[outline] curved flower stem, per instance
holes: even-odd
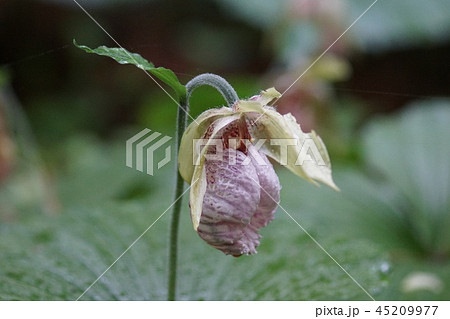
[[[187,117],[189,113],[189,100],[193,91],[200,86],[207,85],[214,87],[222,94],[228,105],[233,105],[238,99],[237,93],[225,79],[217,75],[206,73],[195,77],[186,84],[186,96],[180,98],[177,114],[176,152],[176,157],[178,160],[178,152],[181,142],[182,137],[187,125]],[[174,202],[175,202],[172,215],[170,230],[169,259],[168,286],[168,300],[172,301],[176,299],[177,260],[178,233],[179,219],[182,201],[181,197],[184,189],[184,181],[179,173],[177,164],[176,168],[177,170]]]
[[[217,89],[222,95],[226,101],[228,105],[233,105],[238,99],[237,94],[232,86],[223,78],[217,75],[209,73],[205,73],[195,77],[190,81],[186,84],[187,94],[187,100],[189,104],[190,96],[195,89],[199,87],[204,85],[208,85],[213,87]]]

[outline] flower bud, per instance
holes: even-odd
[[[230,107],[207,110],[188,126],[182,137],[179,153],[179,170],[182,177],[191,185],[190,196],[191,216],[194,228],[203,240],[226,254],[235,256],[255,254],[260,242],[259,230],[272,220],[280,199],[280,184],[277,176],[266,155],[285,166],[293,173],[315,184],[319,181],[337,190],[331,175],[331,164],[325,145],[315,132],[304,133],[295,119],[291,114],[282,115],[266,104],[282,95],[272,88],[247,100],[239,100]],[[312,161],[299,161],[304,152],[303,145],[313,145],[318,158]],[[285,145],[287,149],[281,148],[280,140],[296,141]],[[195,141],[206,141],[205,145]]]
[[[207,185],[203,201],[203,208],[198,229],[197,230],[201,238],[209,244],[227,254],[238,256],[242,255],[255,254],[261,237],[258,233],[259,229],[266,226],[273,219],[279,200],[280,186],[278,178],[274,171],[272,166],[263,153],[257,153],[263,160],[263,165],[252,156],[237,150],[226,149],[220,160],[206,160],[205,167]],[[247,164],[243,163],[249,155],[251,160]],[[232,155],[236,158],[231,159]]]

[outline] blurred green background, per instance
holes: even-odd
[[[125,167],[125,141],[145,127],[174,137],[176,104],[138,68],[120,65],[107,58],[87,54],[73,46],[72,39],[92,47],[117,45],[71,0],[1,0],[0,7],[0,300],[75,300],[172,202],[175,173],[175,160],[150,176]],[[315,187],[276,166],[282,185],[281,204],[376,300],[450,300],[450,81],[448,59],[450,52],[450,13],[447,0],[379,0],[277,103],[278,111],[295,115],[305,132],[314,128],[326,143],[332,160],[335,180],[342,192]],[[78,0],[121,45],[160,66],[172,69],[184,84],[197,74],[208,72],[223,75],[243,99],[273,86],[282,93],[320,56],[373,1],[367,0],[196,0],[187,2],[179,0]],[[184,300],[365,300],[369,297],[280,209],[275,220],[264,230],[258,255],[233,259],[206,245],[192,229],[186,197],[181,217],[178,298]],[[166,299],[169,211],[83,296],[83,300],[162,300]],[[192,97],[192,116],[224,103],[220,95],[211,88],[200,88]]]

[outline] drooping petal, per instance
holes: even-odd
[[[281,97],[281,95],[276,89],[272,87],[264,91],[262,91],[260,95],[257,95],[249,99],[250,101],[254,101],[262,105],[267,106],[272,100],[277,99]]]
[[[254,236],[251,232],[245,232],[246,228],[250,224],[252,217],[260,202],[260,188],[258,184],[258,177],[254,164],[242,165],[247,156],[243,152],[233,150],[232,154],[226,151],[221,160],[206,160],[204,166],[206,185],[206,189],[203,201],[201,217],[197,231],[202,239],[203,239],[209,244],[225,253],[237,256],[244,254],[251,254],[256,252],[255,248],[259,243],[259,235]],[[235,164],[231,164],[230,156],[237,156],[234,160]]]
[[[310,133],[304,133],[295,119],[290,113],[282,115],[273,109],[260,103],[260,101],[267,101],[271,98],[275,98],[275,93],[268,94],[267,91],[262,93],[263,97],[248,101],[239,101],[235,107],[238,112],[246,113],[249,123],[252,136],[256,139],[263,139],[267,140],[260,149],[265,153],[279,162],[297,175],[315,184],[319,181],[337,190],[337,186],[334,184],[331,173],[331,163],[326,148],[324,144],[314,131]],[[281,147],[279,143],[286,143]],[[310,150],[314,156],[309,155]]]
[[[216,120],[210,125],[211,133],[208,133],[209,137],[207,142],[198,155],[191,153],[191,156],[194,155],[195,159],[189,159],[179,156],[179,163],[186,161],[191,163],[193,172],[192,175],[192,179],[186,176],[182,177],[192,183],[190,194],[191,217],[194,229],[197,230],[199,223],[202,210],[202,205],[207,183],[204,166],[205,164],[205,156],[209,148],[213,143],[215,139],[219,138],[219,135],[222,129],[232,122],[237,120],[241,116],[238,114],[220,118]],[[184,174],[187,174],[192,169],[188,166],[184,166],[185,168]],[[191,149],[193,149],[193,141],[186,140],[185,142],[190,144]]]
[[[218,109],[211,109],[204,112],[190,124],[183,134],[179,149],[178,162],[179,171],[183,179],[190,184],[191,182],[194,170],[194,162],[199,154],[193,154],[193,141],[202,138],[212,123],[218,119],[228,116],[233,115],[233,111],[228,107],[223,107]]]

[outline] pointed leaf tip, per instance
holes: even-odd
[[[122,47],[118,48],[109,48],[105,46],[100,46],[96,49],[92,49],[87,46],[78,44],[74,38],[72,43],[78,48],[88,53],[93,53],[102,56],[110,57],[120,64],[131,64],[143,70],[147,71],[172,88],[177,94],[179,99],[186,97],[186,90],[185,86],[181,84],[173,71],[162,67],[155,67],[154,64],[148,61],[140,55],[136,53],[132,53]]]

